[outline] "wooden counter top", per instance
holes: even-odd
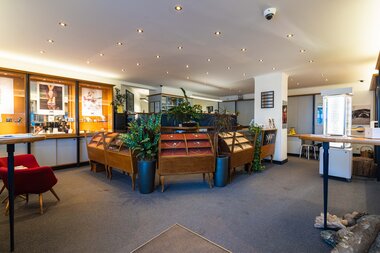
[[[361,144],[380,145],[380,139],[372,139],[368,138],[351,136],[349,137],[334,136],[330,136],[311,134],[299,134],[298,138],[305,140],[317,141],[322,142],[337,142],[346,143]]]
[[[41,135],[23,134],[11,134],[9,135],[0,135],[0,144],[8,144],[25,143],[38,141],[43,140],[46,138],[45,135]]]

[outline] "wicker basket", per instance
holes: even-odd
[[[372,147],[370,146],[361,146],[360,151],[360,153],[361,157],[372,158],[374,157],[374,152]]]
[[[364,157],[353,157],[353,175],[358,176],[366,177],[370,177],[371,178],[376,176],[376,167],[373,159],[372,158]]]

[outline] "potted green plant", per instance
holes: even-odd
[[[124,107],[126,100],[126,94],[121,94],[121,90],[119,88],[115,88],[115,91],[114,98],[111,104],[116,109],[117,113],[123,113],[124,111]]]
[[[154,191],[155,183],[156,162],[158,150],[159,141],[160,137],[161,119],[161,114],[154,114],[144,118],[129,123],[129,131],[127,134],[123,134],[122,137],[123,142],[133,151],[138,160],[138,167],[139,189],[140,193],[150,193]]]
[[[252,124],[251,126],[250,124],[249,131],[257,138],[253,138],[256,140],[255,143],[254,153],[253,164],[253,170],[257,172],[260,172],[264,170],[266,168],[265,167],[261,162],[261,146],[262,140],[261,142],[262,135],[262,131],[263,131],[262,127],[256,124]]]
[[[202,114],[202,107],[199,105],[191,105],[191,104],[188,99],[187,95],[184,89],[182,87],[181,89],[184,95],[184,100],[177,105],[169,109],[168,113],[169,117],[173,119],[176,123],[177,124],[181,124],[184,126],[192,127],[190,126],[196,126],[197,124],[195,120],[199,120]]]
[[[227,132],[232,130],[233,122],[233,118],[231,114],[228,114],[225,109],[223,112],[216,112],[213,116],[212,120],[212,124],[214,127],[214,142],[216,154],[216,163],[214,181],[214,185],[218,187],[223,187],[227,184],[229,171],[229,156],[220,154],[218,142],[219,138],[219,134],[223,132]]]

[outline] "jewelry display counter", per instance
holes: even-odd
[[[161,134],[159,146],[158,163],[158,168],[157,172],[160,177],[160,182],[162,187],[162,191],[164,191],[164,177],[169,175],[192,174],[208,174],[208,182],[211,189],[212,185],[212,180],[215,169],[215,155],[213,146],[209,135],[204,133],[186,133],[184,134]]]
[[[218,137],[219,137],[218,145],[219,145],[220,154],[229,156],[229,170],[230,182],[232,177],[232,172],[234,172],[237,167],[245,165],[248,169],[249,173],[251,173],[251,164],[253,160],[254,151],[254,147],[252,143],[256,143],[255,140],[252,142],[243,134],[238,132],[228,132],[224,133],[220,133]]]
[[[273,157],[275,150],[275,143],[276,139],[277,129],[264,129],[262,130],[261,139],[261,153],[260,158],[263,159],[269,156],[271,157],[271,162],[273,162]]]

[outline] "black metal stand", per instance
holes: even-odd
[[[8,162],[8,187],[9,213],[10,233],[10,251],[13,252],[14,250],[14,158],[15,144],[7,144]]]
[[[323,188],[324,208],[324,229],[327,229],[327,216],[328,198],[328,188],[329,168],[329,142],[323,142]]]

